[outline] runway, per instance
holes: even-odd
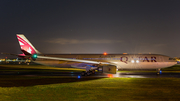
[[[173,77],[176,78],[180,78],[180,73],[174,73],[176,72],[172,73],[164,73],[158,74],[154,72],[150,73],[152,72],[132,72],[130,73],[126,72],[128,73],[118,73],[113,75],[113,77],[117,77],[130,78],[169,78]]]
[[[0,75],[5,75],[3,76],[7,75],[22,76],[53,76],[70,77],[78,77],[85,78],[98,77],[96,78],[101,77],[99,78],[103,77],[107,78],[109,77],[113,78],[111,77],[122,78],[172,78],[170,77],[176,78],[180,78],[180,73],[178,72],[167,72],[163,73],[162,71],[162,73],[158,75],[154,72],[131,72],[133,71],[129,72],[118,72],[115,74],[110,74],[100,73],[96,72],[96,73],[89,76],[81,76],[81,72],[50,72],[44,71],[46,72],[42,71],[43,72],[39,71],[19,71],[21,72],[15,71],[0,71]]]

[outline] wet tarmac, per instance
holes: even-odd
[[[54,76],[71,77],[79,77],[79,76],[84,78],[95,77],[109,77],[126,78],[167,78],[169,77],[180,78],[180,73],[174,72],[169,72],[169,73],[167,72],[163,73],[163,72],[160,74],[159,75],[154,72],[131,72],[133,71],[129,72],[118,72],[115,74],[108,74],[96,72],[96,73],[89,76],[81,76],[81,72],[47,72],[41,71],[43,72],[39,71],[19,71],[21,72],[13,71],[2,71],[1,70],[0,75],[12,75],[17,76],[15,75],[22,76]]]
[[[121,77],[125,78],[123,77],[128,78],[170,78],[172,77],[176,78],[180,78],[180,73],[174,73],[176,72],[172,73],[173,72],[169,73],[162,73],[158,74],[154,72],[132,72],[130,73],[118,73],[113,75],[113,77]]]

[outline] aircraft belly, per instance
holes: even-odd
[[[118,64],[117,68],[120,69],[155,69],[164,68],[172,66],[176,64],[176,62],[157,62],[151,63],[146,62],[142,63],[122,63]]]
[[[155,68],[155,64],[149,63],[126,63],[128,64],[121,63],[123,64],[119,64],[118,68],[119,67],[118,69],[151,69]]]

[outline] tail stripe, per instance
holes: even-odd
[[[27,42],[25,42],[22,38],[18,37],[18,40],[22,41],[23,43],[27,44]]]

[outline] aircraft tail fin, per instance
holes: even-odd
[[[40,54],[41,53],[37,50],[36,49],[30,42],[23,34],[17,34],[17,36],[21,49],[22,52],[26,55]]]

